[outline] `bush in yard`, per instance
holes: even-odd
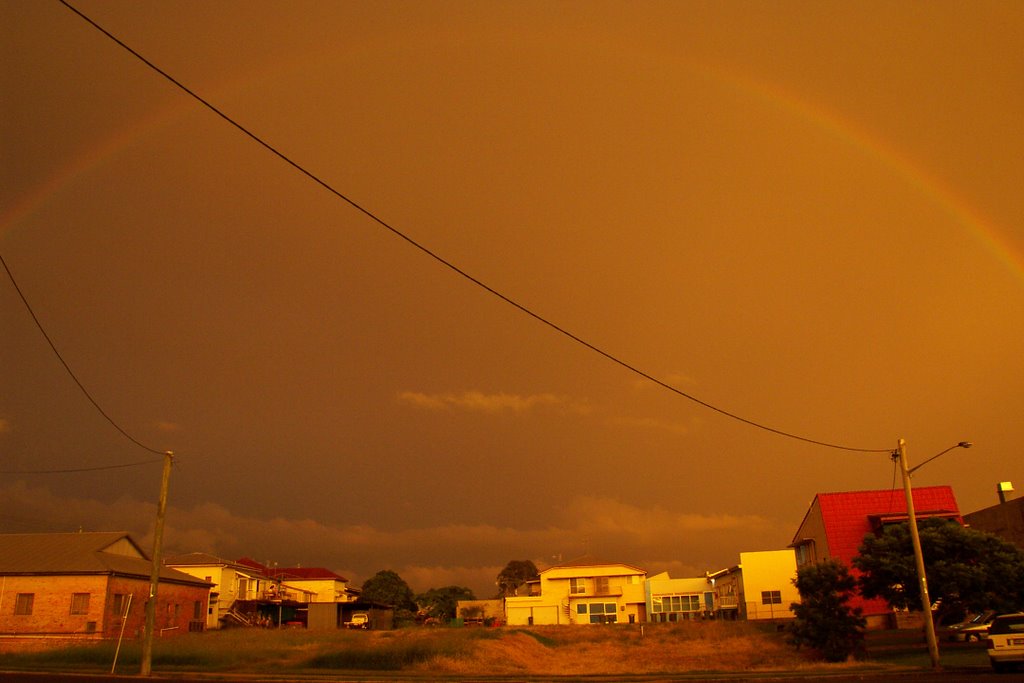
[[[845,661],[852,655],[860,657],[864,651],[864,628],[866,623],[858,608],[851,608],[847,603],[856,589],[856,581],[843,563],[836,560],[829,560],[816,564],[806,565],[800,569],[794,582],[801,597],[801,603],[790,606],[797,617],[789,629],[789,642],[798,648],[806,646],[818,651],[826,661],[833,662]]]

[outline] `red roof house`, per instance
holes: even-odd
[[[311,602],[346,602],[354,600],[358,597],[359,590],[348,586],[348,579],[328,569],[320,567],[268,567],[248,557],[244,557],[236,561],[241,565],[260,570],[266,575],[277,580],[312,593]]]
[[[897,489],[871,491],[820,493],[816,495],[794,537],[791,545],[796,551],[798,568],[807,564],[833,558],[841,560],[857,575],[850,562],[856,555],[865,535],[877,532],[886,524],[901,523],[907,520],[906,500],[904,491]],[[948,486],[916,487],[912,492],[916,517],[920,520],[931,517],[948,518],[963,523],[952,489]],[[892,610],[883,599],[864,599],[857,595],[850,601],[851,607],[860,607],[871,625],[880,625]]]

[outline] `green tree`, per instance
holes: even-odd
[[[361,598],[368,601],[391,606],[394,610],[394,616],[396,624],[411,623],[414,619],[416,605],[413,592],[406,582],[395,572],[390,570],[381,570],[362,584]]]
[[[432,588],[416,597],[416,602],[421,611],[425,612],[427,616],[447,622],[456,616],[457,603],[461,600],[476,600],[472,590],[465,587],[451,585],[440,588]]]
[[[528,581],[539,579],[539,573],[534,563],[530,560],[511,560],[497,576],[496,581],[499,591],[498,597],[508,597],[515,596],[518,588]]]
[[[930,599],[939,603],[937,618],[941,623],[947,614],[965,611],[979,612],[988,609],[1011,611],[1024,608],[1024,553],[1015,546],[991,534],[967,528],[954,521],[933,518],[919,521],[919,533],[926,572]],[[866,597],[882,597],[893,607],[920,611],[922,607],[920,592],[909,527],[905,524],[886,526],[879,535],[870,534],[865,537],[852,563],[862,573],[859,582],[861,593]]]
[[[798,570],[798,575],[794,582],[800,595],[801,602],[790,605],[797,618],[789,627],[790,642],[798,648],[805,646],[815,649],[829,662],[845,661],[852,655],[860,656],[864,650],[864,628],[866,624],[859,608],[851,608],[847,603],[856,590],[856,580],[842,562],[837,560],[827,560],[817,564],[806,565]]]

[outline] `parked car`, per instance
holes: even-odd
[[[987,611],[973,617],[969,620],[949,627],[947,630],[948,639],[952,641],[965,642],[977,641],[979,642],[984,640],[991,623],[999,613],[992,611]]]
[[[1001,673],[1009,670],[1013,667],[1024,663],[1024,613],[1002,614],[991,623],[987,638],[988,642],[988,653],[993,670]]]
[[[356,612],[351,615],[351,620],[343,623],[344,627],[348,629],[361,629],[365,630],[370,628],[370,621],[369,614],[365,612]]]

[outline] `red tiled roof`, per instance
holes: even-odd
[[[857,554],[865,535],[876,530],[875,523],[887,521],[901,521],[907,518],[906,499],[903,490],[892,489],[884,490],[829,493],[819,493],[816,497],[824,526],[830,556],[841,560],[856,574],[850,562]],[[920,519],[931,517],[951,517],[962,523],[962,519],[951,487],[947,486],[913,488],[912,492],[916,517]],[[867,600],[857,596],[851,602],[851,606],[860,606],[866,614],[882,614],[890,611],[887,603],[880,599]]]
[[[259,570],[268,576],[277,579],[332,579],[347,582],[345,578],[330,570],[318,567],[268,567],[248,557],[244,557],[236,561],[238,564]]]
[[[884,515],[906,515],[906,497],[901,490],[886,490],[828,493],[819,493],[817,497],[828,540],[830,554],[841,559],[848,564],[856,555],[865,535],[873,530],[869,517]],[[947,486],[919,487],[912,491],[916,515],[920,518],[935,516],[949,516],[951,512],[959,521],[959,510],[951,487]]]
[[[265,572],[268,571],[268,567],[248,557],[244,557],[237,560],[237,564],[245,566]]]
[[[292,567],[290,568],[275,568],[272,572],[275,577],[287,579],[332,579],[342,581],[348,580],[332,571],[325,568],[313,567]]]

